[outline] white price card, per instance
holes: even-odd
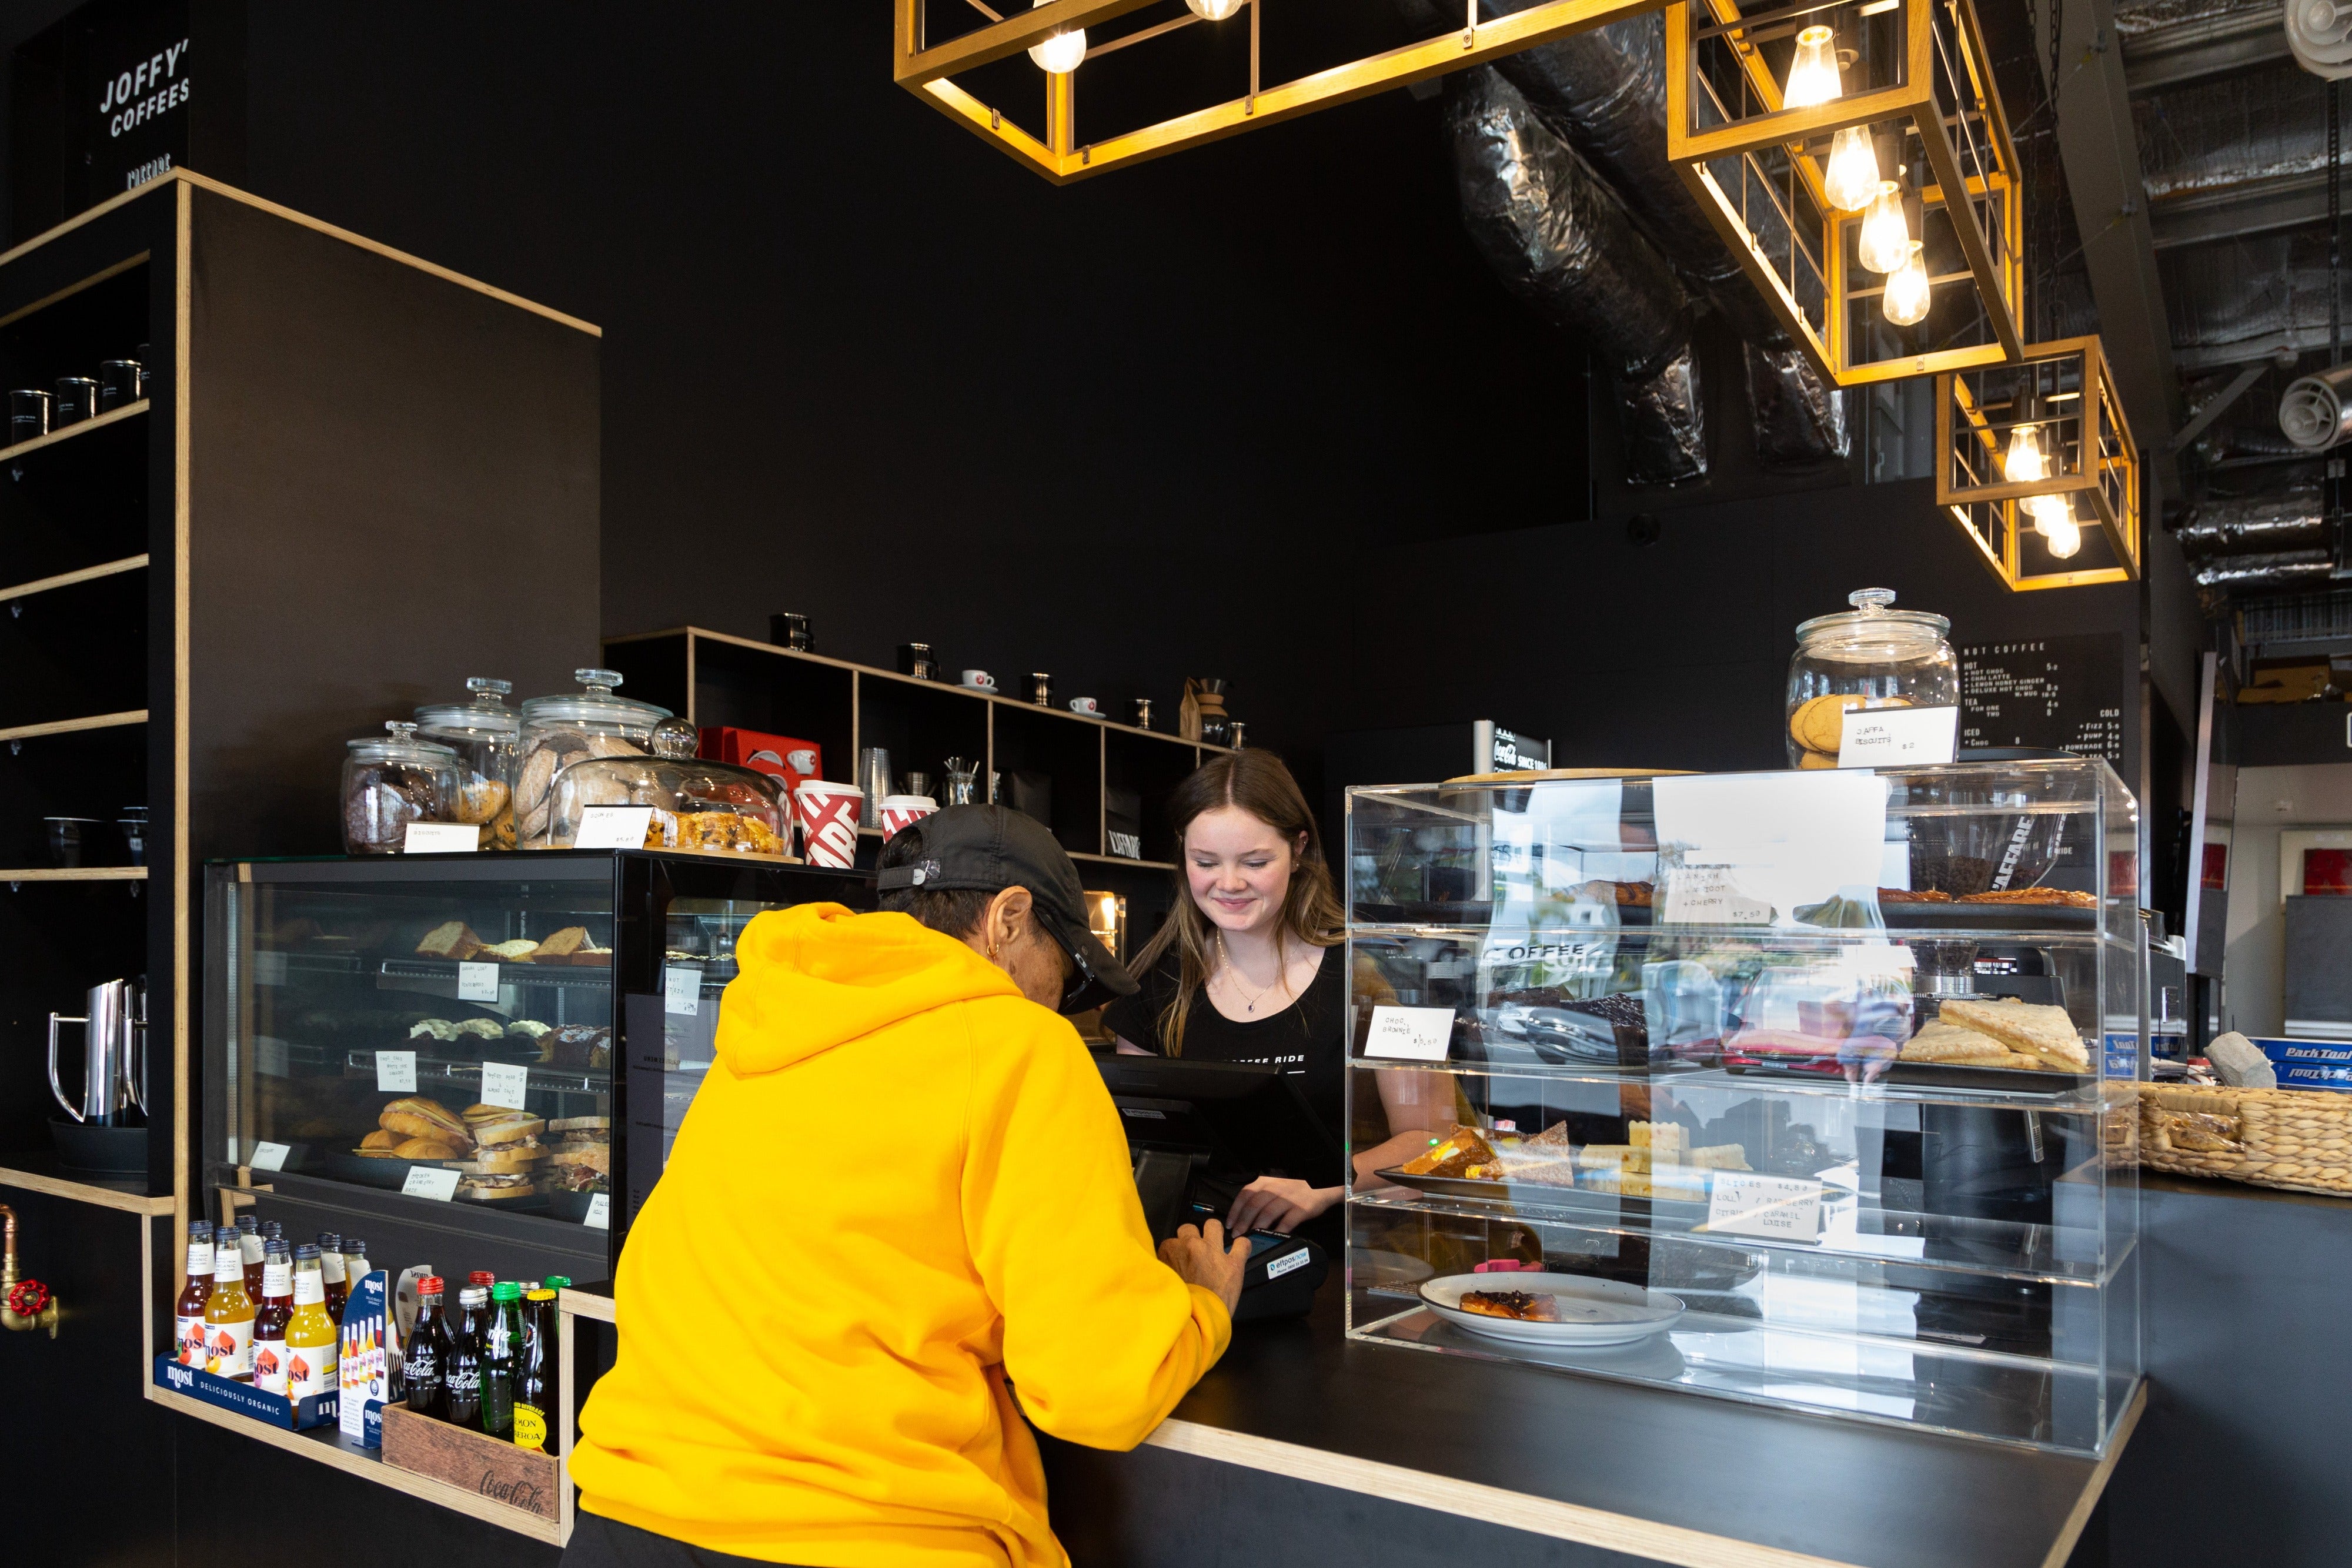
[[[609,1229],[609,1194],[599,1193],[593,1195],[583,1222],[584,1227],[601,1229]]]
[[[1455,1014],[1451,1009],[1390,1006],[1375,1006],[1364,1054],[1370,1057],[1440,1062],[1447,1058]]]
[[[1843,713],[1839,768],[1945,765],[1954,762],[1958,709],[1956,706],[1904,708],[1851,708]]]
[[[696,1017],[699,1011],[702,970],[698,967],[673,966],[665,967],[665,1004],[667,1013]]]
[[[499,997],[499,966],[495,963],[462,961],[458,964],[457,999],[469,1001],[496,1002]]]
[[[375,1054],[377,1090],[382,1092],[412,1093],[417,1090],[416,1054],[414,1051],[378,1051]]]
[[[1748,894],[1738,883],[1738,867],[1729,863],[1685,862],[1664,871],[1667,885],[1664,920],[1669,924],[1750,925],[1770,924],[1774,914],[1773,905]]]
[[[403,850],[406,853],[477,852],[479,848],[481,829],[479,825],[421,822],[411,822],[405,827]]]
[[[524,1109],[528,1076],[528,1066],[517,1063],[484,1062],[481,1071],[481,1099],[483,1103],[510,1109]]]
[[[1741,1235],[1791,1241],[1817,1241],[1820,1233],[1822,1185],[1818,1180],[1720,1171],[1714,1174],[1706,1229],[1711,1232]]]
[[[402,1188],[403,1195],[446,1202],[454,1199],[460,1174],[454,1169],[417,1165],[410,1166]]]
[[[283,1170],[285,1162],[290,1152],[289,1145],[268,1142],[257,1142],[254,1146],[249,1163],[252,1170],[278,1172]]]
[[[253,954],[253,981],[257,986],[284,986],[287,982],[287,956],[283,951],[263,950]]]
[[[583,809],[582,821],[573,846],[582,849],[639,849],[646,845],[653,807],[590,806]]]

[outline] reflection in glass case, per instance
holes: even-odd
[[[2083,1453],[2104,1452],[2140,1375],[2135,1088],[2146,1060],[2145,949],[2136,895],[2137,807],[2104,761],[2051,758],[1948,767],[1351,789],[1348,831],[1353,1031],[1349,1092],[1352,1153],[1379,1148],[1381,1180],[1353,1188],[1348,1207],[1350,1335]]]
[[[516,1245],[606,1252],[604,1239],[583,1244],[582,1227],[608,1228],[611,1259],[658,1175],[712,1056],[710,1044],[740,932],[761,911],[814,900],[872,906],[865,876],[686,853],[552,852],[523,860],[458,857],[240,862],[208,867],[205,1161],[216,1186],[268,1182],[279,1197],[366,1213],[379,1230],[402,1223],[446,1228],[453,1210]]]

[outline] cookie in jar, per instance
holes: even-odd
[[[554,788],[558,775],[568,766],[589,759],[645,757],[654,727],[670,715],[667,709],[615,695],[625,677],[616,671],[583,668],[573,672],[582,692],[533,698],[521,704],[517,771],[512,794],[518,847],[527,850],[562,847],[553,830]]]
[[[347,854],[391,854],[402,852],[410,823],[448,821],[447,811],[458,787],[457,755],[446,746],[415,738],[415,724],[393,720],[385,725],[387,735],[349,741],[341,776],[342,839]]]

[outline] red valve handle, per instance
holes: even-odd
[[[6,1304],[11,1312],[22,1317],[36,1317],[45,1310],[51,1299],[51,1292],[45,1284],[36,1279],[24,1279],[12,1287],[7,1294]]]

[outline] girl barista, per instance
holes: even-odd
[[[1339,1145],[1347,1055],[1344,913],[1322,853],[1316,821],[1288,768],[1270,752],[1245,750],[1212,759],[1180,784],[1170,803],[1180,847],[1181,895],[1171,915],[1132,965],[1139,990],[1109,1005],[1103,1017],[1121,1052],[1273,1065],[1299,1076],[1307,1102]],[[1386,1140],[1355,1154],[1353,1178],[1368,1184],[1373,1172],[1412,1157],[1453,1124],[1454,1093],[1450,1075],[1380,1073]],[[1228,1211],[1230,1230],[1267,1229],[1286,1233],[1332,1210],[1347,1190],[1316,1154],[1304,1150],[1277,1175],[1261,1175],[1243,1187]],[[1359,988],[1387,989],[1366,966]]]

